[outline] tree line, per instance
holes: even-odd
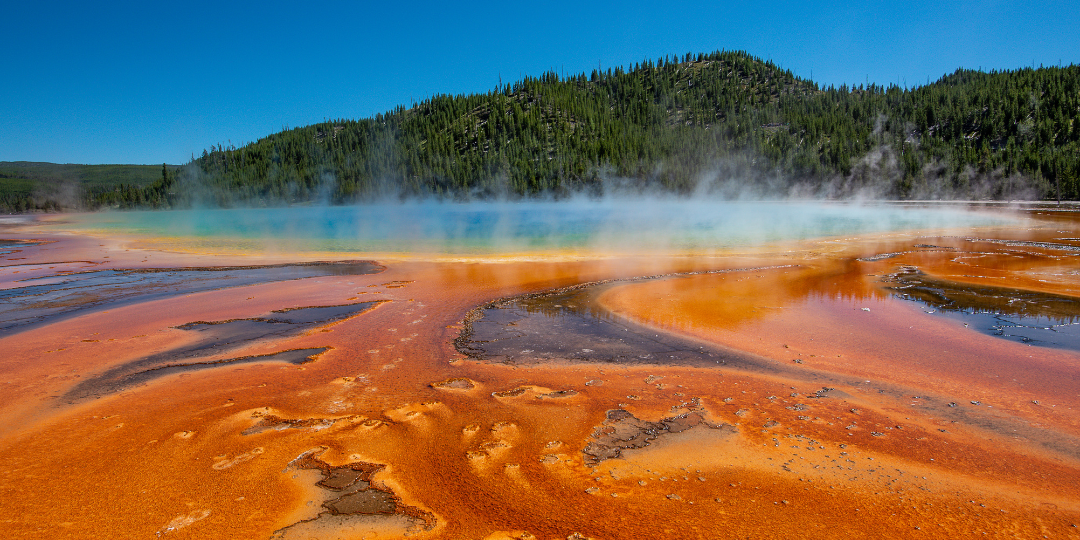
[[[1080,66],[1046,67],[987,72],[962,69],[923,86],[908,89],[874,84],[825,88],[741,51],[664,57],[629,66],[568,76],[551,72],[471,95],[436,95],[409,108],[402,106],[370,118],[334,120],[275,133],[241,148],[213,145],[185,166],[163,170],[161,179],[149,185],[88,189],[84,202],[89,207],[182,207],[192,205],[270,205],[317,201],[339,204],[389,197],[508,198],[608,193],[621,190],[738,196],[872,197],[894,199],[989,198],[1080,199]]]
[[[113,191],[128,192],[128,200],[135,200],[138,196],[131,192],[131,187],[141,191],[144,187],[162,179],[161,167],[150,165],[101,165],[61,164],[38,162],[0,162],[0,211],[7,212],[59,211],[90,208],[93,194]],[[171,166],[172,175],[178,173],[179,166]]]

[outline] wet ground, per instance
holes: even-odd
[[[313,361],[329,347],[283,350],[266,354],[230,356],[262,342],[271,342],[296,335],[315,327],[324,326],[359,315],[381,302],[363,302],[336,306],[319,306],[278,310],[261,316],[220,321],[197,321],[175,326],[175,329],[198,333],[198,339],[185,345],[126,362],[111,368],[98,375],[85,379],[64,394],[63,399],[74,402],[119,392],[161,377],[192,371],[246,363],[284,362],[298,365]]]
[[[620,281],[595,283],[498,300],[470,312],[465,319],[465,327],[455,342],[458,351],[478,360],[516,364],[545,362],[580,363],[691,365],[710,367],[729,366],[747,370],[774,373],[778,371],[776,367],[753,356],[712,348],[610,316],[595,303],[595,297]]]
[[[0,330],[0,533],[11,538],[676,538],[935,537],[1080,538],[1080,358],[1070,334],[1080,296],[1080,216],[1057,212],[1014,227],[837,238],[711,254],[567,260],[377,261],[328,264],[285,255],[231,256],[156,251],[87,237],[36,234],[30,225],[8,229],[0,265],[6,327]]]
[[[903,267],[886,279],[894,284],[887,287],[899,297],[920,302],[929,308],[926,313],[939,313],[985,333],[1031,345],[1080,351],[1080,304],[1075,297],[1050,293],[999,286],[974,285],[933,278],[924,274],[914,267]]]
[[[321,276],[374,274],[383,269],[372,261],[334,261],[328,262],[250,266],[229,266],[194,268],[151,268],[59,271],[16,280],[0,292],[0,331],[10,332],[46,322],[53,323],[64,317],[185,294],[262,283],[300,279]],[[4,265],[3,270],[13,276],[20,270],[34,270],[36,265]]]

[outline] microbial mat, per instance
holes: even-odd
[[[0,535],[6,538],[199,538],[260,539],[415,538],[538,539],[955,537],[1080,538],[1080,211],[1054,205],[1003,206],[573,200],[490,204],[416,203],[337,207],[42,216],[0,223]]]

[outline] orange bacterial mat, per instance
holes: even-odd
[[[1080,538],[1080,354],[1070,336],[1080,314],[1080,215],[1061,213],[1010,227],[833,238],[720,252],[615,256],[396,258],[357,254],[214,254],[193,249],[165,250],[148,240],[111,240],[17,225],[0,231],[9,244],[0,256],[4,324],[0,338],[0,537],[49,539],[122,538],[334,539],[338,538],[611,539],[670,538]]]

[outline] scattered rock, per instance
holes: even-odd
[[[549,399],[568,398],[576,395],[579,393],[577,391],[570,389],[565,390],[555,391],[549,393],[538,395],[536,399]]]
[[[517,397],[522,395],[529,390],[532,386],[520,386],[513,389],[507,391],[497,392],[493,392],[492,395],[493,397],[500,398]]]
[[[328,428],[344,418],[331,419],[327,418],[285,419],[271,414],[261,416],[259,421],[250,427],[241,432],[242,435],[252,435],[272,430],[277,431],[288,429],[307,429],[316,430]]]
[[[372,478],[377,472],[383,469],[383,465],[359,461],[334,467],[318,458],[327,449],[323,447],[307,451],[292,461],[285,470],[318,470],[323,477],[314,485],[326,492],[322,511],[316,517],[298,522],[275,531],[271,539],[291,538],[307,526],[323,521],[332,526],[340,516],[380,516],[404,518],[412,524],[410,528],[418,532],[430,530],[435,527],[435,518],[431,513],[403,504],[397,496],[388,489],[374,485]]]
[[[433,383],[429,385],[434,388],[453,390],[469,390],[475,388],[475,382],[467,378],[453,378]]]
[[[620,457],[623,450],[643,448],[659,437],[696,428],[719,429],[734,433],[738,432],[734,426],[727,424],[712,424],[704,420],[703,416],[697,412],[689,412],[678,416],[665,418],[655,422],[640,420],[624,409],[614,409],[608,411],[604,422],[594,430],[592,437],[594,441],[589,443],[582,451],[585,455],[583,463],[587,466],[594,466],[605,460]]]

